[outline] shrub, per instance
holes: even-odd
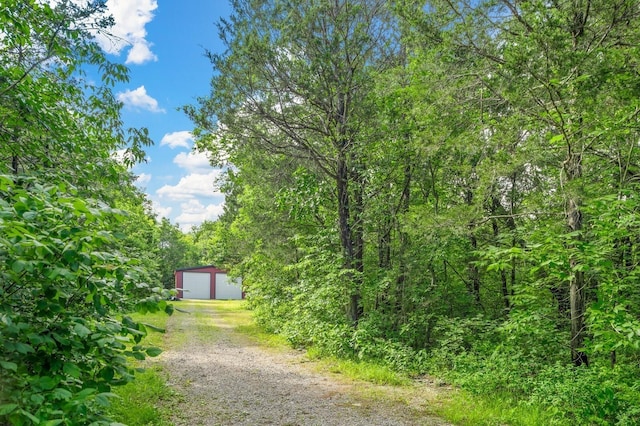
[[[172,309],[162,300],[163,294],[151,292],[145,280],[146,272],[119,252],[117,235],[111,231],[123,216],[103,204],[78,198],[73,189],[62,183],[43,185],[36,180],[0,176],[0,421],[16,425],[34,424],[109,424],[102,413],[112,397],[111,387],[132,380],[133,372],[126,361],[128,357],[139,358],[157,355],[160,350],[137,345],[146,332],[145,327],[125,316],[118,320],[116,314],[129,304],[133,294],[139,297],[137,307],[142,310]]]

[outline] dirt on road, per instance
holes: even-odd
[[[221,301],[202,301],[178,305],[192,313],[177,313],[172,316],[167,327],[168,348],[159,359],[168,378],[168,384],[181,395],[182,404],[175,409],[173,421],[176,425],[305,425],[369,426],[374,425],[447,425],[444,421],[430,415],[428,405],[438,391],[435,387],[416,390],[415,387],[391,387],[351,381],[332,374],[315,371],[303,353],[294,350],[276,351],[265,349],[237,331],[234,324],[226,319],[220,308]]]

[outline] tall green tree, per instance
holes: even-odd
[[[115,180],[119,172],[103,167],[103,163],[94,160],[121,148],[127,148],[129,165],[143,158],[142,146],[151,143],[144,130],[131,129],[128,135],[123,129],[119,114],[120,106],[109,89],[113,83],[127,80],[127,69],[123,66],[109,62],[93,38],[94,31],[107,32],[112,20],[104,13],[106,6],[102,1],[83,6],[71,1],[57,2],[55,6],[35,1],[11,1],[5,5],[1,23],[4,36],[0,44],[0,59],[2,63],[0,97],[2,116],[0,139],[2,146],[2,171],[16,173],[46,170],[49,175],[63,170],[67,178],[76,183],[89,181],[96,175]],[[84,77],[88,66],[100,67],[105,85],[94,85]]]
[[[157,259],[159,264],[160,280],[164,288],[171,289],[175,287],[174,271],[178,268],[192,266],[197,266],[190,263],[194,258],[193,252],[195,248],[187,241],[186,236],[177,225],[172,225],[168,218],[162,218],[157,231]]]
[[[112,396],[111,387],[131,381],[134,371],[126,359],[157,355],[160,350],[139,345],[146,328],[125,315],[133,307],[141,311],[171,309],[162,299],[162,293],[153,292],[155,263],[150,257],[138,256],[148,247],[155,225],[143,195],[136,189],[127,166],[143,157],[142,147],[150,142],[144,130],[134,130],[128,135],[122,128],[119,105],[110,89],[115,82],[126,80],[126,68],[109,62],[93,38],[94,31],[107,31],[113,20],[104,16],[105,2],[48,1],[8,1],[0,9],[0,186],[0,424],[110,424],[104,413]],[[103,86],[90,84],[85,78],[83,67],[98,67]],[[125,161],[118,161],[113,154],[120,149],[128,150]],[[133,222],[140,234],[126,236],[119,231],[134,229]]]
[[[234,16],[219,26],[228,51],[211,57],[216,73],[212,81],[212,95],[186,110],[198,125],[198,147],[211,151],[220,164],[232,163],[225,188],[230,204],[213,237],[197,237],[223,249],[225,261],[243,273],[251,304],[262,323],[300,345],[315,345],[333,354],[369,358],[418,371],[435,370],[480,393],[492,389],[527,403],[551,407],[569,422],[630,424],[638,408],[636,385],[640,322],[637,268],[638,78],[636,73],[639,1],[407,1],[397,2],[357,1],[234,1]]]
[[[212,81],[212,95],[200,101],[200,106],[186,109],[198,127],[199,147],[213,151],[215,159],[227,156],[232,163],[241,168],[243,156],[252,151],[260,151],[275,156],[282,155],[299,160],[303,166],[324,179],[332,179],[334,190],[332,196],[338,219],[336,230],[340,238],[344,270],[353,271],[347,285],[349,319],[356,324],[362,313],[361,295],[364,245],[363,220],[365,181],[364,154],[369,114],[366,99],[372,88],[371,77],[396,61],[397,45],[392,16],[385,1],[369,0],[327,2],[271,1],[250,2],[237,0],[232,2],[233,14],[231,20],[219,23],[220,36],[227,46],[226,54],[209,54],[216,73]]]

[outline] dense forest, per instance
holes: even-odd
[[[540,406],[554,414],[555,421],[576,424],[638,424],[640,417],[640,299],[639,272],[640,72],[640,2],[633,0],[436,0],[232,1],[234,16],[219,23],[219,33],[228,50],[209,54],[213,69],[211,94],[185,110],[197,125],[198,149],[209,152],[217,165],[226,166],[226,211],[216,224],[206,224],[193,236],[212,235],[210,261],[224,264],[243,277],[251,307],[262,324],[300,346],[314,346],[326,354],[380,361],[399,369],[439,374],[473,392],[502,394],[517,404]]]
[[[110,424],[104,413],[114,387],[134,379],[129,361],[159,354],[159,349],[139,344],[148,328],[122,312],[172,310],[166,301],[176,267],[213,263],[242,277],[250,308],[264,328],[283,335],[296,347],[313,347],[324,355],[376,362],[413,374],[434,374],[477,395],[494,394],[515,406],[540,407],[555,424],[640,424],[640,24],[640,0],[231,0],[233,15],[217,24],[226,52],[207,52],[212,65],[211,92],[183,110],[194,121],[196,147],[226,171],[218,185],[226,195],[225,212],[216,222],[205,222],[185,234],[167,219],[158,219],[130,170],[152,142],[146,129],[125,129],[112,88],[127,78],[127,67],[110,62],[95,41],[96,32],[108,33],[113,19],[103,17],[104,2],[5,0],[0,8],[0,411],[0,424]],[[100,72],[99,84],[88,77],[88,70]]]

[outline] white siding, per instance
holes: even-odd
[[[204,299],[206,300],[210,299],[210,284],[211,274],[208,272],[183,272],[183,299]]]
[[[216,299],[220,299],[227,300],[231,299],[236,300],[242,299],[241,280],[230,281],[226,273],[216,273],[215,279],[216,283],[215,288],[216,289],[215,296]]]

